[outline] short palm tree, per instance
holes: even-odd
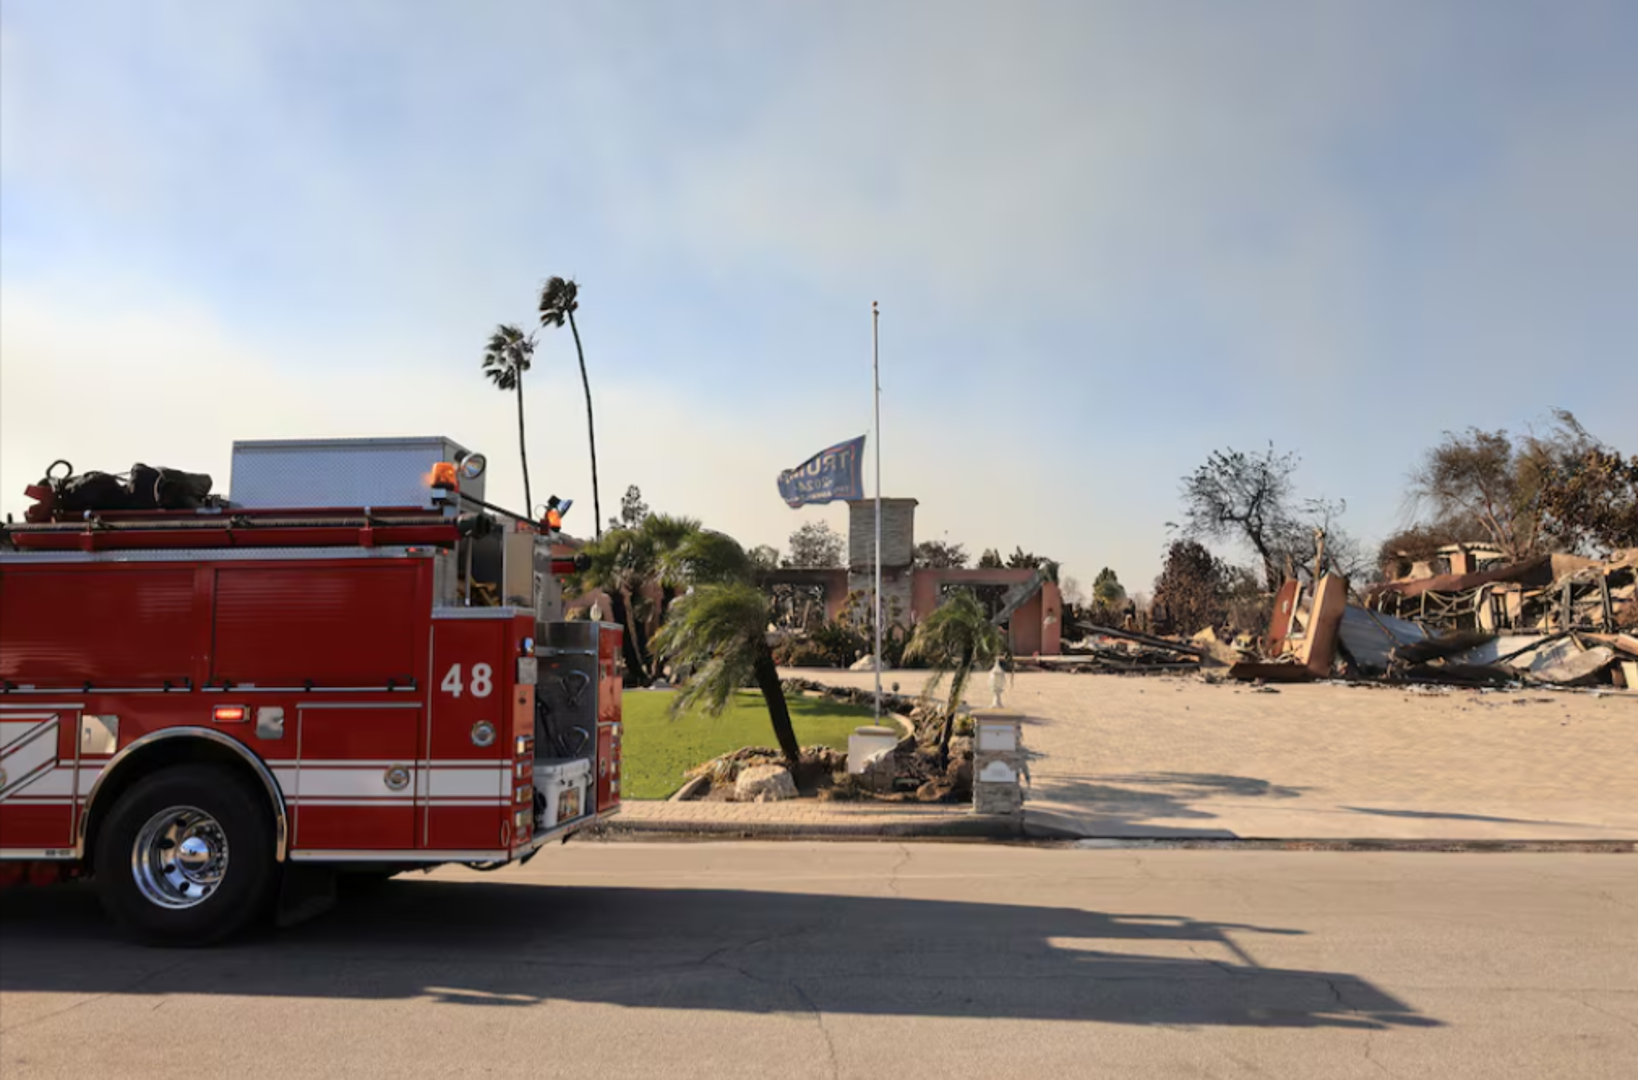
[[[641,537],[632,529],[611,529],[595,540],[584,544],[577,553],[586,557],[588,566],[567,579],[566,587],[569,591],[583,594],[597,589],[607,593],[611,606],[610,619],[624,626],[622,645],[627,670],[647,682],[647,664],[628,590],[643,577],[648,555]]]
[[[732,582],[751,582],[756,572],[756,565],[746,551],[732,538],[723,533],[702,528],[689,533],[677,544],[662,554],[661,565],[662,581],[677,589]]]
[[[768,639],[769,605],[761,591],[744,580],[698,585],[673,605],[669,617],[654,641],[655,652],[665,659],[689,666],[693,671],[672,705],[673,715],[698,707],[710,715],[719,715],[738,690],[753,680],[764,696],[779,749],[793,772],[799,764],[800,754],[787,703]]]
[[[927,685],[926,693],[931,695],[945,675],[950,675],[950,691],[939,741],[940,761],[946,764],[957,710],[972,672],[994,662],[1005,650],[1001,631],[991,623],[976,595],[964,588],[955,592],[941,605],[920,621],[905,651],[905,659],[920,659],[934,669],[934,675]]]
[[[533,335],[525,335],[518,327],[504,324],[498,326],[487,343],[482,364],[485,375],[502,391],[516,391],[521,461],[525,493],[526,513],[533,515],[533,506],[527,460],[522,379],[523,374],[530,369],[535,343]]]
[[[543,285],[538,306],[541,325],[561,328],[566,320],[573,335],[582,379],[587,411],[594,517],[596,524],[596,536],[601,537],[602,531],[592,399],[582,345],[574,315],[578,307],[578,284],[571,279],[553,276]]]
[[[682,551],[692,538],[701,532],[702,526],[698,519],[662,513],[650,513],[637,529],[647,541],[652,552],[651,579],[659,588],[660,596],[658,615],[663,620],[666,611],[680,589],[688,584],[686,563],[682,557]]]

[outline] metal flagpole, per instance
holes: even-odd
[[[874,592],[875,614],[875,721],[880,724],[882,700],[881,678],[883,622],[881,546],[882,537],[881,490],[880,386],[879,381],[879,310],[877,302],[872,302],[872,340],[873,362],[876,491],[875,506],[875,587]]]

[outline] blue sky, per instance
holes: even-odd
[[[841,506],[790,511],[777,499],[776,472],[870,425],[870,301],[881,301],[885,493],[919,498],[918,535],[1052,554],[1084,583],[1106,564],[1139,590],[1156,574],[1180,478],[1219,446],[1300,450],[1299,489],[1348,501],[1344,525],[1371,542],[1399,523],[1404,473],[1445,428],[1521,426],[1562,405],[1619,448],[1638,451],[1638,7],[1625,3],[957,3],[61,3],[0,1],[0,510],[21,512],[21,491],[54,458],[117,471],[137,460],[226,474],[233,438],[442,432],[491,454],[493,492],[520,502],[512,403],[479,379],[481,343],[497,321],[526,321],[545,275],[575,275],[598,415],[605,515],[631,482],[658,508],[692,513],[748,542],[780,543],[803,520],[846,521]],[[534,486],[590,504],[582,402],[568,334],[545,337],[528,385]]]

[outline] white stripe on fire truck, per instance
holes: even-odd
[[[53,714],[42,714],[29,717],[27,720],[0,722],[0,755],[9,751],[15,743],[21,744],[30,733],[41,731],[58,718]]]
[[[386,766],[365,765],[353,767],[280,767],[273,770],[276,781],[288,797],[357,797],[390,795],[407,799],[417,797],[484,797],[505,799],[512,793],[512,765],[471,768],[422,768],[406,764],[413,777],[413,783],[397,793],[385,787]]]
[[[338,759],[304,760],[292,759],[265,759],[265,764],[272,769],[289,768],[343,768],[372,767],[385,768],[400,764],[421,767],[495,768],[504,771],[512,768],[512,759],[497,760],[493,758],[476,759],[435,759],[427,762],[416,759]]]
[[[38,781],[42,770],[53,771],[57,758],[57,740],[55,736],[58,721],[54,719],[39,725],[38,734],[32,733],[14,741],[3,760],[3,769],[7,782],[0,794],[9,795],[16,793]]]
[[[492,798],[506,798],[512,793],[512,772],[510,767],[462,768],[446,768],[431,769],[427,778],[427,796],[436,800],[443,796],[466,797],[488,796]]]
[[[295,789],[298,795],[308,797],[356,797],[390,795],[410,799],[415,796],[410,784],[395,792],[385,783],[386,769],[373,767],[346,769],[310,769],[302,766],[298,771]]]
[[[75,771],[72,766],[55,766],[41,771],[25,784],[19,784],[9,794],[17,797],[26,788],[26,794],[19,796],[27,801],[43,799],[71,801],[76,794]],[[89,767],[82,765],[80,769],[77,793],[82,798],[88,794],[93,783],[102,770],[101,766]]]
[[[286,801],[288,805],[302,807],[325,806],[375,806],[406,807],[414,805],[415,799],[399,796],[386,797],[356,798],[292,798]],[[510,801],[496,798],[481,799],[445,798],[423,801],[425,805],[435,808],[455,806],[466,806],[492,808],[504,808],[510,805]]]

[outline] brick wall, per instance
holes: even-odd
[[[914,546],[914,511],[918,501],[910,498],[883,498],[882,503],[882,562],[884,569],[911,565]],[[857,500],[849,503],[849,566],[856,570],[873,566],[875,561],[875,500]]]

